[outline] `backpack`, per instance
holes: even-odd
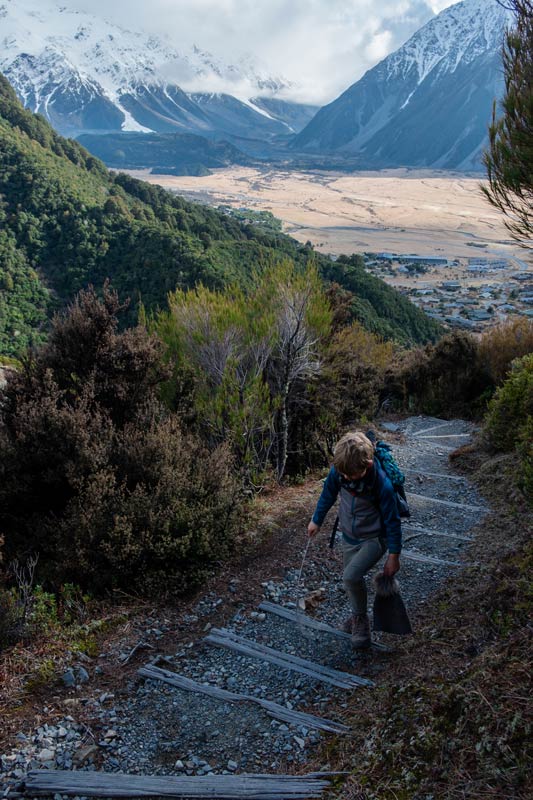
[[[385,473],[391,482],[395,493],[397,507],[400,518],[410,518],[410,512],[404,489],[405,477],[394,458],[390,445],[381,440],[374,443],[374,438],[372,435],[371,440],[374,445],[374,456]]]

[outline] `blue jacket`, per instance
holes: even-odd
[[[354,483],[347,482],[333,466],[326,479],[312,519],[317,525],[321,526],[328,511],[332,507],[340,492],[339,519],[339,526],[346,541],[366,539],[380,536],[386,539],[389,553],[397,554],[401,552],[402,541],[401,524],[397,508],[395,494],[392,483],[376,461],[361,480]]]

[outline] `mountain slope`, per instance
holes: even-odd
[[[119,169],[142,169],[147,168],[158,174],[199,175],[209,174],[210,168],[223,168],[233,164],[250,165],[252,161],[231,144],[221,141],[211,141],[193,134],[118,133],[106,135],[85,134],[78,137],[78,141],[94,155],[104,161],[108,167]]]
[[[252,272],[289,258],[302,265],[315,258],[324,274],[331,262],[289,237],[252,224],[241,223],[233,217],[193,203],[123,174],[114,175],[75,141],[61,138],[45,120],[23,109],[5,78],[0,75],[0,304],[0,353],[16,355],[43,338],[50,313],[72,298],[74,293],[91,282],[99,288],[109,278],[122,297],[131,296],[130,321],[136,321],[140,299],[148,310],[166,306],[167,293],[177,287],[188,288],[200,283],[215,289],[234,283],[247,286]],[[361,271],[356,299],[364,304],[364,322],[373,329],[404,342],[424,341],[437,335],[439,328],[417,308],[384,283]]]
[[[261,136],[286,135],[300,129],[313,116],[308,107],[285,102],[285,109],[275,114],[249,100],[254,96],[268,101],[290,86],[285,79],[272,76],[248,58],[241,58],[237,64],[227,64],[195,46],[183,51],[176,50],[171,41],[130,31],[87,13],[67,9],[47,0],[4,0],[0,5],[0,69],[8,78],[26,107],[42,114],[63,134],[73,136],[83,132],[137,131],[189,132],[218,137],[229,133],[238,136]],[[182,86],[195,87],[194,93],[183,90]]]
[[[340,152],[347,155],[360,154],[368,164],[376,166],[422,166],[459,169],[479,167],[479,154],[485,142],[494,97],[501,95],[503,84],[500,55],[503,32],[512,16],[495,0],[465,0],[446,9],[424,26],[402,47],[370,70],[336,100],[321,110],[291,144],[295,150],[307,152]]]

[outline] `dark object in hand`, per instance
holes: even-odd
[[[393,577],[387,577],[380,573],[375,576],[374,582],[376,591],[373,614],[373,630],[401,635],[412,634],[412,628],[400,593],[398,581]]]

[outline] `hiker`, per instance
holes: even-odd
[[[340,494],[339,515],[339,529],[342,533],[343,575],[344,586],[350,602],[352,614],[344,627],[352,636],[352,645],[359,650],[371,646],[369,619],[367,611],[367,594],[365,575],[375,565],[388,549],[389,554],[383,571],[386,576],[393,577],[400,569],[399,555],[401,550],[401,526],[394,489],[391,482],[374,456],[374,447],[369,438],[361,432],[353,431],[344,435],[335,446],[333,462],[308,528],[308,537],[314,537],[318,533],[326,515]]]

